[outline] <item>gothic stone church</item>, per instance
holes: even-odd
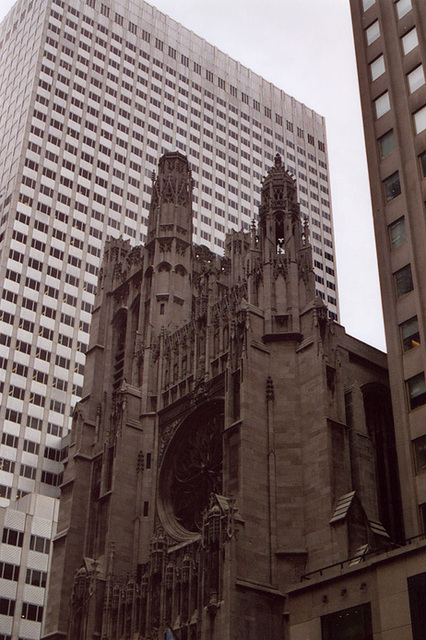
[[[57,536],[55,540],[45,636],[51,640],[122,639],[162,639],[171,632],[179,640],[281,640],[288,637],[287,592],[308,573],[349,558],[359,559],[366,550],[389,547],[402,537],[394,438],[389,398],[385,355],[346,334],[342,327],[328,318],[327,307],[316,295],[307,225],[302,224],[294,178],[285,170],[278,156],[262,184],[258,228],[228,234],[223,258],[192,242],[192,184],[187,159],[177,152],[162,156],[154,183],[146,246],[132,247],[125,240],[112,240],[106,247],[94,311],[82,401],[75,408],[69,457],[66,463]]]

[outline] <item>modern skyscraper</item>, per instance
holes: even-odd
[[[425,345],[426,283],[425,255],[426,237],[425,214],[426,186],[426,118],[425,50],[426,4],[421,0],[351,0],[351,7],[357,59],[371,191],[390,374],[406,532],[407,536],[417,535],[426,528],[426,393],[425,377],[426,357]]]
[[[0,154],[1,327],[0,336],[1,414],[5,462],[0,473],[1,496],[6,500],[34,490],[54,496],[61,481],[59,439],[68,429],[70,412],[81,394],[85,352],[102,247],[107,236],[123,236],[135,244],[145,241],[152,173],[162,152],[176,148],[189,154],[194,180],[194,239],[221,252],[226,232],[233,228],[249,228],[258,203],[261,176],[279,151],[298,182],[302,215],[310,219],[318,293],[326,300],[332,317],[337,318],[337,298],[324,119],[144,2],[84,0],[19,0],[0,27]]]

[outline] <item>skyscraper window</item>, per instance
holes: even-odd
[[[407,74],[407,79],[410,93],[413,93],[423,85],[425,84],[425,77],[424,72],[423,65],[420,65],[414,69],[414,70]]]
[[[399,246],[406,241],[406,234],[405,219],[406,218],[402,217],[389,225],[389,232],[391,248],[394,249]]]
[[[424,106],[415,113],[413,115],[415,130],[415,134],[419,134],[426,129],[426,106]]]
[[[384,57],[385,56],[381,55],[380,56],[370,63],[370,65],[371,77],[373,81],[385,73],[385,64]]]
[[[401,341],[402,345],[403,352],[409,351],[420,344],[420,336],[417,316],[416,316],[400,324]]]
[[[410,0],[397,0],[397,2],[395,3],[398,19],[400,19],[408,13],[412,8],[412,1]]]
[[[402,46],[404,55],[406,55],[416,47],[417,47],[419,43],[418,40],[418,36],[416,27],[414,27],[404,35],[401,39]]]
[[[390,201],[396,197],[401,193],[401,187],[400,183],[399,172],[397,171],[391,175],[383,181],[386,202]]]
[[[409,406],[410,410],[413,410],[425,404],[426,404],[426,392],[425,377],[423,372],[417,375],[406,381]]]
[[[380,21],[376,20],[366,29],[366,36],[367,44],[369,45],[371,44],[380,37],[380,27],[379,22]]]
[[[411,270],[411,266],[408,264],[394,274],[394,279],[396,288],[396,292],[397,298],[401,298],[404,295],[413,291],[413,283]]]
[[[395,142],[393,129],[385,134],[379,139],[379,143],[380,151],[381,158],[384,158],[394,151],[395,147]]]
[[[390,101],[389,94],[386,90],[386,92],[377,98],[374,102],[376,111],[376,116],[378,120],[381,117],[390,110]]]

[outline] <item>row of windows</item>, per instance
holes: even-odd
[[[18,436],[15,436],[6,432],[3,432],[2,437],[2,443],[13,448],[17,448],[19,440]],[[47,429],[47,433],[60,438],[63,438],[63,427],[50,422],[48,422]],[[36,430],[41,431],[44,422],[40,419],[32,416],[27,416],[27,426]],[[39,446],[38,444],[28,440],[24,440],[24,450],[33,453],[38,454],[39,450]],[[23,415],[19,413],[20,419],[14,421],[20,422]]]
[[[66,242],[71,246],[77,249],[82,249],[84,245],[83,241],[75,237],[71,229],[71,239],[67,233],[53,227],[52,232],[52,237],[62,242]],[[41,272],[44,264],[33,257],[29,257],[29,266]],[[15,229],[13,233],[13,239],[26,244],[27,242],[27,236],[21,232]],[[27,225],[30,225],[30,217],[26,215],[22,212],[18,211],[15,217],[20,222]],[[75,218],[71,220],[73,228],[77,228],[82,231],[85,231],[85,224]],[[103,223],[104,215],[92,209],[91,217]],[[100,256],[100,250],[89,243],[87,247],[88,252],[94,255]],[[68,217],[62,212],[55,211],[55,219],[59,219],[64,222],[68,223]],[[51,249],[50,254],[63,260],[64,255],[63,251],[56,250],[54,253]],[[47,225],[43,225],[47,229],[41,229],[39,224],[35,220],[34,228],[47,234],[48,230]],[[39,250],[45,251],[45,246],[36,245],[37,241],[33,240],[31,246]],[[79,209],[80,202],[76,201],[72,205],[77,209]],[[73,254],[69,253],[68,260],[72,265]],[[71,206],[71,199],[67,199],[66,204]],[[61,194],[58,192],[58,200],[61,201]],[[28,202],[23,203],[28,205]]]
[[[73,296],[68,293],[64,292],[62,301],[75,308],[78,303],[77,297]],[[34,323],[22,318],[19,318],[19,328],[22,328],[27,331],[34,332]],[[55,319],[57,311],[47,305],[43,305],[41,314],[50,318]],[[7,269],[6,274],[6,278],[16,282],[20,282],[21,274],[11,269]],[[2,311],[0,311],[0,319],[9,324],[13,324],[15,320],[15,315]],[[32,311],[37,311],[37,302],[25,298],[22,300],[27,301],[22,305],[26,308]],[[93,304],[82,300],[80,304],[82,311],[92,313],[93,309]],[[28,265],[34,268],[34,261],[30,257]],[[16,258],[16,252],[14,252],[14,256],[10,255],[13,259]],[[87,323],[83,323],[86,328]],[[41,324],[39,330],[42,330]],[[85,328],[81,330],[87,331]],[[21,262],[20,258],[18,261]],[[72,284],[71,280],[69,283]]]
[[[3,431],[2,436],[2,444],[6,444],[5,445],[10,447],[17,448],[19,440],[18,436],[13,436],[13,435]]]
[[[5,472],[14,473],[15,466],[15,462],[6,458],[0,458],[0,470]]]
[[[42,622],[43,616],[43,606],[33,604],[25,602],[23,602],[22,605],[21,618],[38,622]]]
[[[401,38],[401,47],[403,55],[407,55],[411,51],[418,45],[418,36],[417,32],[416,27],[412,27],[411,29],[404,34]],[[381,35],[380,28],[380,24],[378,20],[375,20],[365,31],[367,45],[369,45],[376,41]],[[371,77],[373,81],[376,77]],[[379,67],[380,65],[383,63],[379,63]]]
[[[19,363],[13,362],[12,368],[11,372],[26,378],[28,374],[28,366]],[[44,384],[48,384],[48,374],[35,369],[33,373],[32,379]],[[15,349],[26,354],[30,354],[31,350],[31,344],[21,340],[17,340]],[[72,348],[73,346],[73,338],[58,333],[57,343]],[[40,325],[38,335],[52,341],[53,337],[53,330],[49,329]],[[66,390],[67,381],[55,378],[53,386],[62,390]],[[74,318],[61,313],[61,322],[74,327]],[[2,312],[0,319],[12,325],[14,315]],[[77,341],[77,352],[86,353],[88,345],[85,342]],[[89,327],[88,323],[81,321],[78,326],[79,330],[89,333]],[[0,358],[0,368],[6,369],[8,362],[7,358]],[[9,336],[2,335],[1,343],[10,345]],[[13,391],[11,395],[18,397]],[[23,321],[32,325],[29,321]],[[41,355],[39,350],[38,357]],[[9,318],[12,322],[8,322]]]
[[[417,89],[425,84],[425,77],[423,64],[419,64],[412,69],[406,74],[407,87],[410,94],[414,93]],[[415,25],[401,37],[401,49],[404,56],[406,55],[419,45],[418,35]],[[391,108],[389,91],[386,91],[374,100],[374,104],[376,113],[376,118],[378,119],[388,112]],[[382,53],[369,64],[369,68],[372,82],[385,73],[385,59]],[[416,134],[421,133],[426,127],[426,105],[413,112],[413,123]],[[376,19],[365,31],[368,46],[380,37],[380,23]],[[399,18],[412,9],[411,0],[399,0],[396,4]],[[403,5],[400,12],[397,8]],[[363,0],[375,4],[371,0]]]
[[[30,542],[30,550],[31,550],[46,554],[49,554],[50,550],[50,540],[44,537],[35,535],[31,535]]]
[[[409,93],[412,94],[425,83],[425,77],[422,63],[418,65],[406,74],[407,85]],[[382,53],[380,56],[371,62],[369,66],[372,82],[385,73],[385,61]],[[376,102],[376,114],[378,118],[386,112],[385,110],[388,106],[388,98],[386,98],[386,102],[379,98]],[[404,38],[410,37],[411,31]],[[413,27],[412,32],[417,33]],[[418,45],[417,35],[416,40]]]
[[[67,448],[61,449],[56,449],[52,447],[45,447],[44,453],[44,457],[60,462],[67,456]],[[35,480],[37,468],[29,465],[20,464],[20,468],[19,475]],[[50,484],[57,486],[61,483],[61,478],[58,477],[58,474],[53,474],[43,471],[42,474],[41,481]],[[0,458],[0,470],[5,472],[14,473],[15,467],[15,462],[6,458]],[[40,445],[32,441],[24,440],[24,450],[30,453],[38,454]]]
[[[18,436],[3,432],[2,437],[2,443],[12,448],[18,448],[19,439]],[[38,454],[40,445],[33,441],[25,439],[23,443],[23,450],[31,453]],[[27,426],[41,430],[43,420],[29,416],[27,422]],[[49,422],[47,432],[56,436],[62,437],[62,428]],[[56,450],[59,452],[53,459],[63,460],[67,453],[66,450]],[[33,467],[29,467],[28,471],[23,471],[20,475],[36,473],[32,471]],[[45,455],[45,457],[51,457],[51,454]],[[46,447],[46,449],[50,449],[50,447]]]
[[[226,113],[216,108],[216,114],[218,118],[222,118],[229,121],[229,135],[238,140],[238,134],[231,129],[232,124],[237,130],[240,125],[241,131],[251,135],[257,140],[262,141],[262,136],[256,131],[251,129],[231,116],[227,118]],[[207,113],[203,113],[191,105],[191,114],[203,120],[214,127],[214,120]],[[119,106],[104,98],[104,106],[114,112]],[[46,158],[58,164],[59,156],[47,150]],[[43,121],[47,121],[47,115],[35,109],[33,116]],[[131,111],[121,108],[117,109],[121,115],[129,120],[131,119]],[[36,153],[41,154],[41,146],[30,142],[28,147]],[[104,113],[102,114],[102,120],[114,126],[115,120]],[[137,116],[133,115],[133,119],[136,124],[141,127],[145,127],[145,121]],[[53,179],[55,178],[55,174],[49,169],[45,167],[42,173]],[[172,116],[175,114],[175,108],[170,108],[165,104],[162,109]],[[35,181],[25,176],[24,183],[32,188],[35,186]],[[161,117],[156,112],[149,110],[149,116],[159,122]],[[65,159],[62,165],[71,170],[75,168],[74,164]],[[44,132],[33,125],[32,132],[41,137],[43,137]],[[92,164],[94,159],[90,154],[84,153],[82,158]],[[68,143],[65,148],[72,153],[77,154],[77,149]],[[178,99],[179,106],[189,112],[188,104]],[[307,134],[308,144],[315,145],[315,139],[311,134]],[[227,132],[227,128],[217,121],[216,126],[220,131]],[[304,130],[299,127],[296,127],[298,137],[304,138]],[[187,123],[186,116],[177,111],[177,118]],[[272,136],[274,132],[266,125],[263,126],[265,133]],[[112,150],[107,147],[101,147],[102,152],[109,156]],[[293,132],[293,125],[290,121],[286,121],[288,131]],[[149,125],[148,130],[158,135],[158,129]],[[279,141],[284,142],[283,136],[276,131],[275,136]],[[94,130],[94,124],[87,120],[85,125],[89,125],[89,129]],[[34,169],[34,161],[28,160],[27,166]],[[268,146],[272,146],[272,141],[265,137],[264,141]],[[133,186],[138,186],[137,180],[128,178]],[[241,132],[243,144],[250,145],[249,140],[244,138]],[[83,101],[78,101],[78,108],[83,109],[84,105]],[[287,139],[286,144],[294,148],[294,143]],[[101,100],[96,94],[91,94],[92,99]],[[50,103],[46,98],[42,99],[46,107]],[[75,114],[70,111],[69,118],[75,118]],[[298,147],[298,150],[305,156],[304,150]],[[316,157],[309,153],[314,162],[316,162]],[[52,133],[48,138],[52,141],[54,137]],[[212,106],[207,103],[203,106],[206,108]],[[71,102],[75,105],[76,99],[72,98]],[[151,97],[151,102],[159,102]],[[169,123],[168,119],[163,119],[164,123]],[[90,104],[85,107],[91,111]],[[262,125],[253,119],[253,123]],[[100,114],[96,109],[96,117]],[[241,112],[241,117],[247,115]],[[166,97],[173,99],[172,95]],[[196,96],[191,96],[194,101]],[[97,165],[102,168],[102,163]],[[38,96],[38,100],[43,97]],[[325,150],[322,146],[320,150]],[[140,108],[146,109],[140,105]],[[277,115],[277,124],[279,119]],[[122,179],[125,177],[122,173]],[[213,114],[214,109],[211,107]],[[117,126],[121,126],[119,122]]]
[[[61,473],[57,474],[43,470],[41,476],[41,482],[53,486],[59,486],[62,484],[63,478],[63,474]]]
[[[22,464],[21,463],[20,468],[19,475],[25,477],[29,479],[34,480],[36,476],[37,468],[30,465]]]
[[[389,91],[386,91],[374,101],[376,111],[376,115],[377,119],[391,110]],[[426,104],[412,114],[415,133],[419,134],[426,129]]]
[[[234,143],[229,143],[229,147],[230,149],[240,153],[244,157],[250,160],[251,156],[244,151],[239,152],[238,147],[233,144]],[[216,142],[226,145],[226,140],[220,136],[216,136]],[[97,176],[96,179],[97,183],[106,186],[108,182]],[[170,122],[163,118],[163,124],[168,126],[172,129],[174,128],[174,124]],[[137,203],[138,199],[137,197],[130,193],[128,193],[128,198],[133,201]],[[86,195],[90,195],[90,190],[80,185],[79,190],[80,192],[87,191]],[[184,130],[179,127],[177,127],[178,134],[180,131],[185,138],[187,134],[187,130]],[[152,141],[148,139],[147,144],[155,147],[156,151],[158,149],[158,145]],[[199,144],[199,138],[191,134],[190,137],[193,142]],[[205,135],[210,135],[208,136],[213,137],[213,133],[209,130],[203,129]],[[259,164],[257,165],[262,166],[262,164],[256,157],[252,158],[254,164]],[[272,161],[273,156],[267,152],[264,152],[265,157]],[[64,185],[68,181],[71,185],[71,181],[66,178],[61,177],[61,181]],[[262,153],[261,148],[254,144],[252,147],[260,153]],[[191,121],[191,126],[199,129],[200,131],[200,127],[198,124]],[[321,184],[321,190],[328,194],[328,189]],[[248,140],[242,139],[241,142],[250,146],[250,141]],[[121,206],[113,202],[109,203],[116,209]],[[277,147],[276,151],[283,155],[284,153],[283,149]],[[288,152],[287,157],[293,160],[295,160],[294,156]],[[136,149],[135,147],[134,152],[140,155],[141,153],[141,149]],[[88,178],[91,176],[90,172],[84,170]],[[197,154],[195,150],[191,149],[190,151],[193,155]],[[95,199],[99,199],[99,194],[94,194]],[[170,136],[167,134],[163,134],[163,139]],[[119,195],[123,196],[122,191],[120,187],[119,192]],[[35,164],[34,161],[27,159],[27,163],[29,162]],[[156,135],[159,135],[159,131],[156,127]],[[101,135],[105,135],[105,131],[101,130]],[[109,168],[109,164],[103,163],[107,167]],[[325,175],[322,175],[323,179],[327,179]],[[265,144],[270,142],[267,140],[265,140]],[[116,139],[117,144],[120,139]],[[175,143],[178,144],[179,140]],[[206,144],[203,146],[206,147]],[[303,178],[306,179],[306,176]],[[312,170],[315,171],[315,169]],[[113,188],[114,191],[114,185]],[[105,200],[105,198],[102,199]],[[104,204],[104,202],[101,203]]]
[[[25,389],[16,385],[10,385],[9,388],[8,395],[19,400],[24,400],[26,391]],[[38,406],[44,407],[46,399],[45,397],[31,391],[29,397],[29,402]],[[52,399],[50,401],[50,409],[53,411],[64,414],[66,407],[65,403]],[[64,357],[57,355],[54,363],[58,366],[69,369],[70,365],[70,360]],[[67,386],[67,382],[59,378],[54,378],[54,382],[53,386],[62,390],[66,390]],[[42,358],[50,362],[50,353],[45,350],[39,349],[35,356],[40,357],[46,355]],[[3,390],[4,383],[0,381],[0,392],[4,391]],[[74,384],[73,389],[73,393],[77,394],[77,387]],[[75,372],[80,365],[76,364]],[[0,344],[2,336],[4,335],[0,334]],[[47,375],[46,380],[42,380],[47,382]]]
[[[45,285],[44,294],[55,299],[59,299],[60,290],[55,287],[49,285]],[[2,297],[11,302],[16,304],[18,294],[5,288],[3,291]],[[23,264],[25,255],[15,250],[9,250],[9,257],[10,259]],[[25,308],[35,311],[37,307],[37,302],[35,301],[24,298],[25,304]],[[63,258],[63,253],[54,247],[51,247],[49,254],[59,259]],[[94,284],[85,281],[84,284],[83,289],[91,293],[95,293],[96,288]],[[98,268],[90,263],[86,263],[86,271],[95,275],[97,274]],[[102,236],[102,233],[95,229],[96,234]],[[64,301],[66,302],[67,293],[64,293]],[[32,283],[28,280],[26,283],[27,287]],[[91,228],[89,232],[93,232]]]
[[[0,615],[9,616],[14,616],[15,608],[15,600],[10,599],[2,597],[0,597]]]
[[[25,602],[23,602],[22,607],[21,614],[21,618],[38,622],[41,622],[43,617],[43,606],[41,606]],[[0,615],[10,616],[14,617],[16,601],[11,599],[0,597]]]
[[[394,4],[395,4],[396,14],[398,19],[400,19],[408,13],[412,8],[412,0],[396,0]],[[376,0],[362,0],[363,7],[363,11],[366,11],[375,4],[376,4]]]
[[[17,582],[19,579],[20,566],[4,562],[0,562],[0,578]]]
[[[423,372],[414,376],[406,381],[406,385],[408,405],[410,411],[426,404],[426,386],[424,373]],[[400,339],[402,351],[406,352],[420,345],[421,340],[420,336],[419,325],[417,315],[403,322],[399,326]],[[410,264],[406,266],[394,273],[394,280],[397,298],[409,293],[414,289]],[[393,224],[399,224],[399,221]],[[405,238],[405,229],[404,231],[404,240]],[[416,469],[419,470],[418,464]]]
[[[11,487],[0,484],[0,498],[4,498],[9,499],[11,498]]]
[[[417,315],[399,324],[399,328],[402,350],[404,352],[408,351],[420,344],[420,335]],[[396,295],[399,298],[409,293],[413,290],[413,279],[410,265],[406,265],[394,273],[394,279]],[[391,249],[395,249],[406,241],[406,234],[405,217],[403,216],[392,223],[388,226],[390,245]],[[423,373],[407,382],[410,410],[423,404],[423,398],[421,390],[424,378]],[[425,175],[425,159],[426,153],[422,153],[419,158],[423,178]],[[386,200],[393,199],[387,195],[391,195],[390,187],[386,193],[386,184],[385,191]],[[390,182],[395,186],[396,182],[394,177]]]
[[[10,528],[5,527],[3,528],[2,541],[4,544],[8,544],[13,546],[22,547],[23,543],[24,533],[20,531]]]
[[[36,569],[27,569],[25,583],[33,586],[37,586],[45,588],[47,579],[47,573]]]
[[[53,460],[57,461],[61,461],[65,459],[67,457],[68,453],[68,447],[65,447],[61,449],[57,449],[52,447],[47,447],[46,445],[44,452],[44,457]]]

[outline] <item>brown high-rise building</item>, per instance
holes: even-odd
[[[426,3],[422,0],[351,0],[351,5],[369,172],[388,354],[388,362],[395,423],[406,536],[414,536],[424,531],[426,520],[426,393],[425,378],[426,356],[425,316],[426,312],[426,230],[425,211],[426,189],[426,94],[425,74],[426,54]]]
[[[305,575],[355,556],[357,564],[370,552],[391,548],[403,539],[395,449],[385,355],[349,336],[329,318],[324,302],[316,295],[308,228],[301,221],[294,177],[284,169],[279,156],[262,183],[258,228],[227,235],[224,258],[213,254],[207,247],[192,245],[192,184],[187,159],[178,152],[162,156],[154,183],[146,246],[134,247],[122,239],[107,244],[95,303],[82,400],[75,411],[53,558],[45,638],[77,640],[97,638],[116,640],[123,638],[163,639],[168,627],[179,640],[283,639],[290,630],[286,593]],[[363,599],[354,618],[367,629],[372,617],[368,593],[357,589]]]
[[[293,640],[338,640],[342,639],[421,640],[426,639],[426,388],[425,384],[426,242],[425,206],[426,194],[426,115],[425,55],[426,4],[424,0],[350,0],[356,51],[369,173],[388,353],[388,361],[405,529],[408,544],[394,551],[366,557],[365,562],[356,566],[351,561],[340,567],[330,567],[310,576],[310,581],[291,591],[289,605]]]

